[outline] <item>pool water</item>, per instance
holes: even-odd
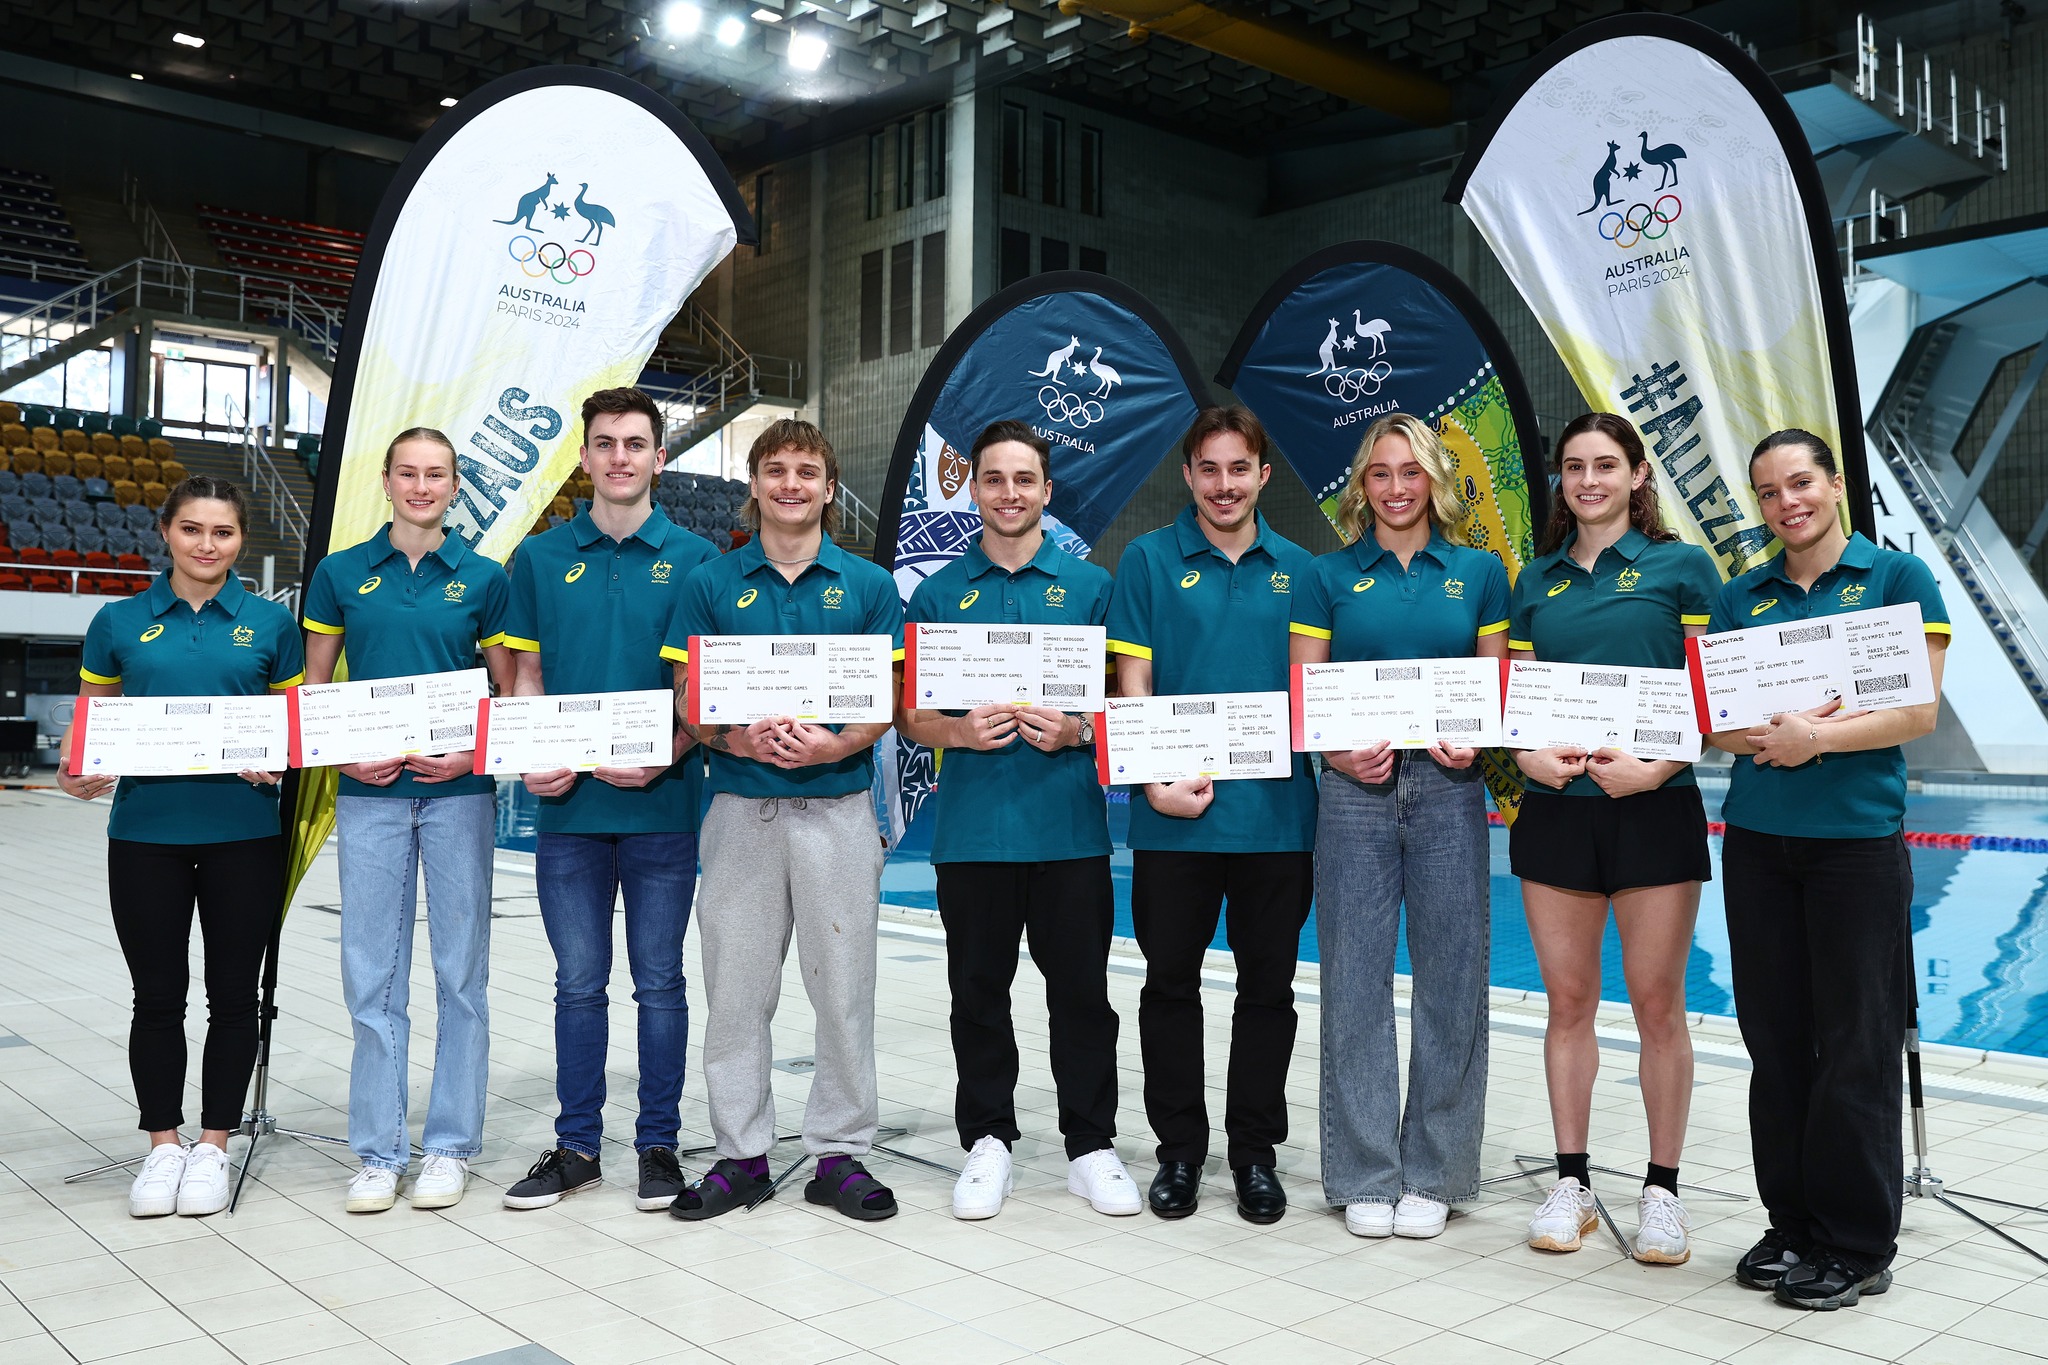
[[[1906,827],[1911,832],[1993,836],[2012,847],[1924,846],[1910,848],[1915,884],[1912,920],[1922,1036],[1927,1041],[2048,1057],[2048,800],[1917,794],[1909,799]],[[1491,981],[1496,987],[1543,990],[1522,910],[1519,883],[1509,872],[1505,829],[1490,830]],[[1717,878],[1704,887],[1688,973],[1688,1005],[1694,1011],[1728,1016],[1734,1012],[1725,919],[1718,877],[1721,840],[1709,841]],[[885,903],[936,910],[935,877],[929,861],[930,821],[916,823],[885,865],[881,894]],[[1122,844],[1129,816],[1122,792],[1112,792],[1109,804],[1117,935],[1129,937],[1131,857]],[[499,845],[532,849],[533,799],[513,783],[500,786]],[[1603,954],[1603,997],[1617,1002],[1628,999],[1616,929],[1610,919]],[[1318,957],[1313,911],[1301,937],[1300,958],[1313,962]],[[1703,781],[1710,818],[1717,813],[1725,787]],[[1397,972],[1408,971],[1405,935],[1397,951]],[[1227,947],[1220,923],[1214,946]]]

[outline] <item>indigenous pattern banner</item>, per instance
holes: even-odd
[[[1211,398],[1184,343],[1144,296],[1104,276],[1086,272],[1049,272],[997,293],[970,314],[948,337],[925,373],[906,413],[884,487],[875,562],[892,571],[906,603],[921,581],[954,559],[982,525],[970,501],[968,451],[980,430],[998,419],[1024,420],[1050,445],[1053,494],[1044,529],[1065,549],[1083,558]],[[934,754],[891,733],[897,762],[882,764],[893,843],[907,827],[936,781]]]
[[[635,383],[663,330],[690,294],[739,241],[754,241],[753,221],[709,143],[675,108],[630,79],[592,68],[557,66],[524,71],[489,83],[440,118],[403,163],[381,204],[355,278],[332,391],[304,574],[308,582],[320,557],[371,536],[391,515],[380,480],[383,451],[398,431],[423,424],[447,432],[457,448],[460,489],[447,519],[450,532],[499,562],[508,559],[576,464],[581,399],[592,390]],[[333,770],[296,775],[289,885],[294,887],[332,825]]]
[[[1746,457],[1761,436],[1790,425],[1813,430],[1842,455],[1850,486],[1844,512],[1868,520],[1864,453],[1842,279],[1818,172],[1796,118],[1761,67],[1728,41],[1690,20],[1632,14],[1585,25],[1543,52],[1474,143],[1445,195],[1469,214],[1546,330],[1590,405],[1629,416],[1645,438],[1669,520],[1684,538],[1709,550],[1726,577],[1766,559],[1774,540],[1756,513],[1748,486]]]
[[[1413,250],[1383,241],[1357,241],[1317,251],[1285,273],[1256,305],[1217,375],[1262,421],[1334,526],[1341,494],[1362,438],[1376,417],[1403,411],[1430,424],[1456,459],[1468,541],[1502,559],[1511,583],[1534,553],[1534,538],[1547,513],[1548,485],[1532,402],[1507,343],[1477,297],[1443,266]],[[1524,789],[1519,770],[1504,751],[1487,751],[1480,759],[1497,805],[1511,821]]]

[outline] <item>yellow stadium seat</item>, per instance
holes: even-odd
[[[126,507],[140,504],[142,500],[142,491],[136,483],[129,479],[124,478],[112,481],[112,489],[115,500],[119,505]]]
[[[153,508],[159,508],[168,500],[170,489],[160,482],[147,482],[142,485],[141,493],[143,502]]]
[[[110,432],[103,431],[91,434],[91,447],[94,454],[101,456],[118,453],[120,449],[119,439]]]
[[[73,427],[65,429],[59,433],[60,448],[67,452],[74,453],[90,450],[90,437],[80,428]]]
[[[130,460],[130,476],[139,483],[146,485],[150,483],[160,481],[160,468],[156,460],[148,457]]]
[[[0,445],[10,449],[31,445],[29,430],[17,420],[0,423]]]
[[[59,436],[54,428],[40,426],[30,429],[30,443],[40,450],[54,450],[60,448]]]
[[[103,464],[98,455],[89,452],[74,455],[72,473],[82,479],[87,479],[103,477]]]
[[[32,446],[21,446],[14,449],[11,460],[12,470],[18,474],[25,474],[39,472],[43,469],[43,450]]]
[[[132,478],[130,461],[122,455],[110,455],[102,458],[102,476],[110,481],[118,481]]]
[[[125,434],[118,438],[119,451],[124,456],[130,459],[148,454],[147,444],[143,438],[134,434]]]
[[[175,449],[172,444],[167,438],[159,437],[148,438],[147,445],[148,454],[159,461],[175,457]]]
[[[42,471],[52,477],[73,474],[74,455],[68,451],[59,450],[45,452]]]
[[[178,460],[172,459],[161,462],[159,466],[160,478],[165,484],[174,486],[187,478],[187,470]]]
[[[12,401],[0,400],[0,425],[11,424],[18,424],[20,420],[20,407]]]

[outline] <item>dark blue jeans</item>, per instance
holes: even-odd
[[[686,987],[681,958],[694,891],[698,841],[695,833],[589,835],[544,833],[538,835],[536,858],[537,890],[545,931],[556,958],[555,1020],[559,1145],[587,1156],[598,1156],[605,1099],[608,1038],[608,986],[613,962],[613,910],[623,890],[626,947],[638,1016],[639,1112],[635,1150],[676,1146],[688,1034]]]

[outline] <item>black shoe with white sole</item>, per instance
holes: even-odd
[[[1857,1304],[1862,1297],[1883,1294],[1891,1287],[1892,1275],[1887,1268],[1872,1272],[1846,1263],[1834,1253],[1822,1250],[1785,1273],[1777,1282],[1774,1295],[1780,1303],[1806,1310],[1830,1311]]]
[[[1738,1262],[1735,1273],[1738,1282],[1747,1287],[1767,1292],[1774,1291],[1784,1275],[1811,1255],[1811,1245],[1799,1243],[1778,1228],[1771,1228]]]
[[[674,1150],[658,1147],[639,1152],[639,1183],[635,1207],[642,1211],[663,1211],[671,1205],[686,1183]]]
[[[551,1206],[567,1195],[601,1184],[601,1170],[599,1161],[564,1148],[556,1148],[544,1154],[530,1169],[527,1176],[507,1189],[502,1200],[504,1206],[511,1209],[530,1209]]]

